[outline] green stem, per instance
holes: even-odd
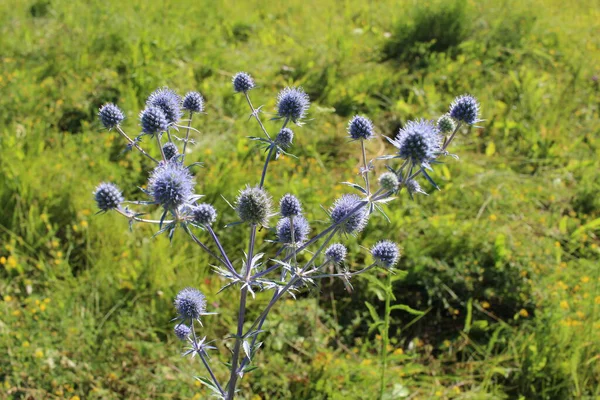
[[[384,326],[382,332],[382,345],[380,357],[381,357],[381,374],[380,395],[380,399],[383,399],[384,394],[385,390],[385,378],[387,367],[387,357],[389,341],[390,310],[391,297],[392,287],[392,281],[391,279],[392,275],[389,271],[387,274],[387,288],[386,292],[385,303]]]

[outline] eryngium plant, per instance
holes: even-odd
[[[359,235],[375,212],[387,217],[382,206],[394,200],[405,187],[410,197],[418,193],[426,194],[417,180],[422,175],[433,187],[438,188],[428,172],[439,159],[449,155],[447,149],[463,124],[473,124],[479,121],[479,103],[471,96],[459,96],[437,122],[425,120],[408,121],[394,137],[388,139],[395,148],[393,154],[377,158],[381,160],[403,159],[398,163],[386,165],[387,172],[381,174],[374,188],[368,176],[375,173],[374,160],[367,161],[364,143],[376,135],[374,125],[366,116],[355,116],[348,123],[348,134],[352,142],[360,142],[361,174],[365,184],[347,183],[356,193],[344,193],[328,208],[329,226],[310,238],[310,223],[304,215],[304,207],[294,194],[287,194],[278,201],[278,211],[265,185],[269,163],[292,148],[294,133],[288,125],[301,126],[310,106],[308,95],[300,88],[284,88],[277,97],[276,135],[270,135],[261,118],[261,107],[255,108],[251,102],[249,92],[256,87],[254,80],[249,74],[241,72],[232,77],[233,91],[244,96],[264,136],[250,138],[266,148],[267,154],[260,177],[241,188],[233,209],[239,219],[238,229],[248,229],[247,253],[235,255],[223,248],[217,233],[212,228],[218,211],[212,204],[198,203],[201,196],[195,193],[195,177],[185,159],[191,134],[198,131],[192,127],[193,116],[204,111],[204,99],[198,92],[189,92],[182,98],[170,88],[160,88],[150,95],[140,115],[140,135],[132,139],[120,126],[125,114],[114,104],[103,105],[99,113],[100,122],[108,129],[116,131],[128,141],[128,149],[136,149],[156,164],[150,172],[144,200],[126,201],[118,187],[111,183],[101,183],[93,193],[100,212],[115,211],[127,218],[131,226],[135,223],[156,224],[159,233],[167,233],[170,239],[178,227],[219,264],[214,270],[226,281],[223,289],[240,291],[237,323],[229,337],[231,356],[227,380],[219,380],[213,370],[207,352],[216,348],[201,335],[202,328],[201,319],[208,315],[205,295],[195,288],[183,288],[174,300],[174,335],[188,345],[184,354],[201,359],[209,377],[200,379],[221,399],[234,399],[238,380],[255,367],[252,362],[261,345],[259,339],[270,311],[278,301],[315,284],[318,279],[339,277],[350,290],[353,276],[378,268],[389,272],[396,264],[400,254],[396,243],[381,239],[371,250],[372,263],[354,272],[343,265],[348,249],[341,243],[332,243],[337,236],[341,242],[350,235]],[[272,292],[271,300],[254,321],[246,320],[248,304],[258,290]],[[268,225],[276,215],[279,219],[266,246],[272,254],[257,253],[257,229]],[[155,206],[161,214],[158,220],[140,218],[143,214],[129,206]],[[157,146],[152,155],[141,147],[141,139],[150,136]],[[305,251],[312,255],[307,263],[299,262],[297,256]],[[199,234],[204,232],[213,245],[205,244]],[[174,136],[179,132],[186,132],[184,137]]]

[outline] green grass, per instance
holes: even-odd
[[[435,169],[442,190],[412,202],[404,197],[387,207],[392,223],[376,218],[360,238],[348,240],[354,268],[363,264],[365,255],[358,245],[370,246],[386,234],[401,244],[403,256],[399,268],[408,273],[394,284],[397,301],[428,313],[406,329],[413,316],[393,311],[387,387],[391,398],[542,399],[600,397],[600,308],[599,273],[600,189],[599,107],[600,11],[595,2],[453,0],[429,2],[359,1],[220,2],[196,1],[5,1],[0,4],[0,251],[0,399],[81,397],[88,399],[205,398],[206,392],[192,377],[203,373],[200,364],[180,357],[180,346],[171,333],[172,295],[191,282],[205,292],[218,316],[206,318],[204,336],[224,339],[234,324],[234,304],[226,294],[216,294],[222,283],[210,270],[209,259],[178,234],[171,245],[166,238],[151,238],[153,230],[138,224],[131,233],[118,215],[96,216],[91,191],[102,180],[116,181],[129,198],[142,198],[136,187],[145,184],[149,164],[137,154],[122,154],[124,143],[96,123],[97,108],[106,101],[117,102],[127,113],[126,132],[137,132],[137,113],[148,93],[165,84],[180,91],[199,90],[207,99],[207,112],[196,125],[202,132],[191,158],[206,165],[198,171],[198,190],[219,209],[218,227],[235,219],[220,195],[230,198],[261,169],[264,155],[251,147],[246,135],[259,135],[259,128],[248,120],[244,99],[231,93],[230,76],[241,69],[251,73],[261,86],[252,93],[254,103],[273,111],[276,92],[286,84],[303,85],[314,102],[307,127],[296,130],[294,152],[301,160],[286,157],[272,164],[266,184],[275,198],[290,190],[304,199],[310,220],[325,221],[320,205],[328,206],[337,195],[348,190],[338,182],[357,179],[359,149],[344,138],[346,120],[356,112],[370,116],[381,134],[391,135],[410,118],[437,118],[456,95],[469,92],[482,102],[482,128],[464,131],[453,150],[461,157]],[[339,282],[323,285],[317,308],[313,296],[281,302],[268,322],[264,349],[256,359],[260,368],[242,380],[248,399],[368,399],[378,388],[380,338],[370,331],[366,300],[383,313],[382,294],[371,280],[360,278],[350,295]],[[241,258],[246,231],[224,230],[225,246]],[[373,158],[390,150],[383,140],[374,140],[366,149]],[[217,367],[217,375],[225,377],[225,367]]]

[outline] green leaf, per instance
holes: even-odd
[[[390,311],[397,310],[401,310],[409,313],[413,315],[423,315],[424,313],[423,311],[419,311],[414,309],[407,305],[401,304],[397,304],[390,307]]]
[[[370,314],[370,315],[374,322],[378,323],[382,321],[381,320],[376,311],[373,305],[368,302],[365,302],[365,304]]]

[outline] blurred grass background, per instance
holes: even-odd
[[[111,179],[126,191],[127,198],[140,198],[150,165],[136,153],[122,154],[124,143],[112,132],[103,131],[96,120],[98,106],[112,100],[126,111],[125,131],[137,133],[137,114],[149,92],[165,84],[181,92],[198,89],[207,99],[207,112],[195,124],[202,132],[190,158],[206,164],[198,173],[198,190],[219,208],[219,226],[235,219],[220,194],[231,200],[244,184],[257,178],[264,156],[245,137],[260,134],[256,123],[247,122],[248,110],[243,97],[232,94],[230,77],[240,69],[252,73],[261,87],[252,92],[253,102],[272,112],[277,91],[287,84],[303,85],[313,101],[310,123],[296,131],[294,155],[272,163],[266,185],[275,198],[291,190],[303,199],[314,229],[326,224],[320,205],[329,206],[336,196],[349,190],[340,181],[357,180],[358,148],[345,140],[345,125],[354,112],[370,116],[381,134],[392,135],[410,118],[438,118],[457,94],[472,93],[482,104],[483,129],[466,130],[453,149],[461,158],[437,168],[435,176],[443,191],[412,201],[404,197],[387,207],[392,223],[374,217],[365,233],[349,242],[354,268],[364,264],[366,252],[360,248],[385,237],[400,242],[403,255],[399,268],[408,273],[395,286],[397,301],[428,313],[410,327],[411,315],[393,313],[389,398],[540,399],[595,398],[600,396],[600,301],[598,259],[600,220],[599,136],[600,8],[596,1],[514,0],[358,1],[117,1],[5,0],[0,5],[0,346],[0,398],[13,399],[203,399],[209,395],[192,377],[203,373],[200,364],[180,357],[180,345],[171,333],[172,295],[191,282],[205,292],[218,316],[206,318],[204,336],[224,339],[236,318],[227,294],[216,295],[221,283],[210,270],[209,260],[180,234],[171,246],[166,238],[151,239],[152,229],[139,225],[129,233],[126,221],[114,214],[96,217],[91,193],[98,182]],[[339,282],[324,282],[320,294],[280,303],[268,323],[264,349],[256,360],[261,367],[242,381],[249,399],[371,399],[377,388],[379,336],[368,332],[369,317],[364,301],[382,306],[376,284],[360,277],[349,295]],[[226,247],[241,257],[245,229],[222,230]],[[384,141],[369,142],[370,157],[391,151]]]

